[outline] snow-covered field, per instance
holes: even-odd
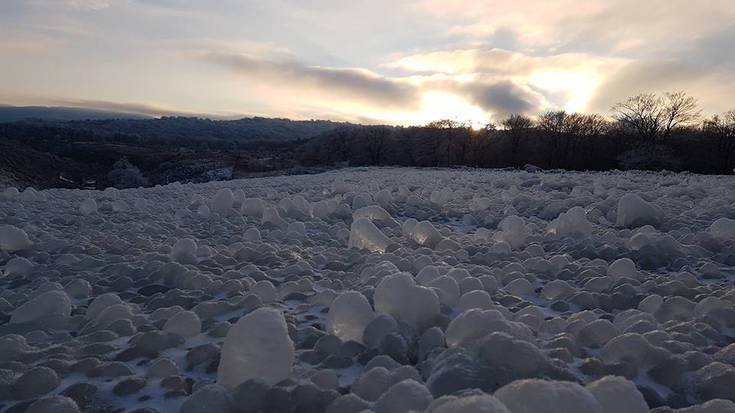
[[[479,170],[429,170],[372,168],[342,170],[318,175],[278,177],[122,191],[6,190],[0,197],[0,401],[11,412],[266,412],[393,413],[413,412],[550,413],[735,412],[735,178],[678,174],[610,173],[539,173]]]

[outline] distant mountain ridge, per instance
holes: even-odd
[[[152,117],[147,115],[134,113],[110,111],[106,110],[77,107],[34,106],[22,106],[0,105],[0,123],[21,121],[34,119],[43,120],[66,121],[92,120],[109,119],[146,119]]]
[[[0,137],[17,139],[61,137],[104,141],[118,141],[122,142],[143,141],[165,143],[210,142],[216,144],[266,142],[280,142],[305,140],[348,124],[324,120],[293,120],[278,118],[251,117],[233,120],[221,120],[202,117],[174,116],[155,117],[138,114],[68,107],[20,107],[0,105]]]

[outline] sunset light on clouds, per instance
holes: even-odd
[[[735,53],[724,52],[735,40],[735,4],[727,0],[714,0],[699,4],[684,0],[610,1],[492,1],[386,0],[345,2],[334,0],[217,1],[183,0],[7,0],[0,3],[0,103],[80,106],[154,114],[186,114],[228,117],[252,115],[298,118],[324,118],[366,123],[422,124],[438,118],[451,118],[480,125],[511,113],[534,114],[547,109],[607,113],[612,104],[624,97],[641,92],[685,89],[698,98],[707,112],[715,113],[729,108],[735,91]]]

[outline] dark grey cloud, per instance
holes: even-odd
[[[537,112],[540,107],[541,99],[537,94],[516,84],[511,81],[507,80],[489,83],[474,82],[464,86],[463,90],[473,102],[488,111],[492,112],[497,116],[502,116],[514,113],[518,113],[531,114]]]
[[[710,76],[710,72],[688,65],[682,61],[674,60],[667,61],[635,61],[628,64],[618,71],[607,77],[599,87],[589,105],[589,109],[594,112],[607,113],[612,106],[628,97],[641,93],[675,91],[682,90],[697,95],[699,82],[705,80]]]
[[[153,105],[142,103],[125,103],[100,100],[80,100],[58,99],[48,99],[48,104],[55,106],[76,108],[111,112],[122,113],[126,113],[150,117],[173,116],[198,117],[214,119],[234,119],[243,117],[244,115],[233,114],[231,115],[223,115],[172,110]]]
[[[273,61],[241,55],[213,53],[206,56],[207,60],[234,70],[238,73],[253,78],[296,88],[311,88],[322,93],[330,94],[356,101],[363,101],[375,104],[406,108],[414,107],[419,101],[419,92],[416,87],[406,83],[378,76],[364,70],[308,66],[294,60],[284,61]]]

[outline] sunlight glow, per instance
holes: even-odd
[[[529,79],[529,84],[546,92],[553,94],[562,94],[564,101],[554,103],[561,104],[560,108],[570,112],[579,112],[585,110],[592,97],[595,90],[601,81],[592,72],[578,71],[558,71],[542,70],[533,73]]]
[[[386,119],[391,123],[401,125],[424,125],[430,122],[443,119],[449,119],[464,123],[468,123],[473,129],[479,129],[484,127],[490,120],[490,116],[481,108],[472,104],[458,95],[442,91],[427,91],[422,94],[421,108],[417,111],[413,112],[374,112],[369,114],[369,116],[377,119]]]

